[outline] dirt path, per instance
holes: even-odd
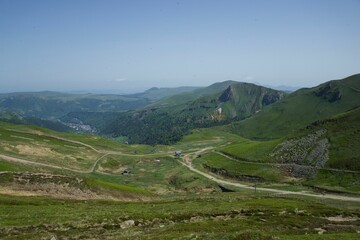
[[[40,132],[30,132],[12,129],[10,128],[5,129],[7,130],[20,133],[32,134],[35,135],[48,137],[67,142],[76,144],[81,145],[94,151],[97,153],[109,155],[115,155],[132,156],[130,157],[136,156],[140,157],[153,156],[166,156],[170,154],[172,154],[172,152],[155,153],[143,154],[133,154],[125,153],[118,151],[109,150],[97,149],[94,147],[88,144],[81,142],[82,141],[73,140],[44,133]]]
[[[296,195],[313,197],[327,199],[332,199],[336,200],[349,201],[360,202],[360,198],[356,197],[351,197],[338,195],[326,194],[322,195],[302,192],[295,192],[282,190],[265,188],[257,187],[256,190],[257,191],[271,192],[279,194],[290,195]],[[199,174],[211,180],[220,184],[232,186],[241,188],[245,189],[254,190],[256,189],[252,186],[247,185],[217,178],[209,174],[196,169],[192,166],[192,162],[193,158],[191,158],[191,154],[186,154],[183,158],[184,161],[178,160],[179,162],[190,170]],[[195,153],[197,155],[206,151],[208,150],[204,149]]]
[[[97,164],[98,166],[99,161],[103,159],[105,157],[109,155],[108,153],[107,153],[103,155],[96,160],[89,172],[91,173],[95,172],[96,168]]]
[[[35,135],[48,137],[72,143],[78,144],[91,149],[92,150],[98,153],[102,153],[99,150],[90,145],[79,141],[68,139],[61,137],[56,136],[49,134],[48,134],[41,132],[30,132],[18,130],[13,129],[9,128],[5,129],[14,132],[29,134],[31,134]]]
[[[7,155],[0,154],[0,158],[6,161],[13,162],[15,162],[28,165],[33,165],[52,168],[63,170],[67,170],[80,173],[89,173],[92,171],[86,170],[78,170],[65,167],[60,167],[60,166],[43,163],[36,162],[20,158],[16,157],[7,156]]]
[[[8,128],[7,130],[14,132],[21,133],[31,134],[41,136],[49,137],[55,139],[60,140],[71,143],[77,144],[83,146],[103,155],[96,160],[92,166],[90,170],[77,170],[70,168],[62,167],[56,166],[58,165],[45,164],[32,161],[15,157],[12,157],[4,155],[0,155],[0,157],[4,159],[5,160],[22,163],[27,164],[32,164],[34,165],[50,167],[58,169],[64,169],[76,172],[86,173],[90,173],[95,172],[97,164],[98,164],[100,160],[109,155],[113,155],[128,156],[132,157],[136,156],[137,157],[160,156],[167,156],[173,152],[156,153],[150,154],[130,154],[117,151],[96,149],[96,148],[88,144],[81,142],[82,141],[73,140],[44,133],[40,132],[30,132],[24,131]]]
[[[88,144],[78,141],[68,139],[51,135],[40,133],[33,133],[11,129],[7,129],[16,132],[35,134],[50,137],[56,139],[73,143],[81,145],[91,149],[98,153],[104,154],[95,161],[90,170],[77,170],[69,168],[48,164],[35,162],[24,159],[4,155],[0,153],[0,158],[8,161],[40,166],[53,168],[58,169],[67,170],[80,173],[90,173],[95,172],[97,164],[101,160],[108,155],[112,154],[116,155],[133,156],[143,156],[160,155],[158,154],[143,154],[139,155],[127,154],[120,152],[113,151],[99,150]],[[251,186],[243,184],[217,178],[209,174],[196,169],[192,165],[192,160],[199,155],[215,148],[213,147],[207,147],[192,153],[185,154],[182,161],[178,160],[178,162],[185,166],[190,170],[199,174],[207,178],[220,184],[233,186],[245,189],[255,190],[255,188]],[[282,190],[257,187],[256,190],[259,191],[274,192],[272,193],[291,195],[297,195],[336,200],[349,201],[360,202],[360,198],[337,195],[327,194],[322,195],[302,192],[295,192]],[[220,154],[226,157],[229,157],[224,154]],[[164,155],[168,155],[169,153],[164,153]]]

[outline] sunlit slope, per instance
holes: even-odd
[[[360,105],[360,73],[341,80],[330,81],[313,88],[305,89],[301,89],[287,96],[280,101],[265,108],[256,115],[242,121],[231,124],[227,129],[245,137],[257,139],[267,139],[278,138],[304,127],[316,121],[325,119],[337,114],[348,111]]]

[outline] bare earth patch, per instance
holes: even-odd
[[[16,145],[16,149],[18,150],[19,154],[24,155],[29,155],[41,157],[63,157],[63,155],[56,152],[47,147],[41,146],[37,146],[35,147],[27,145]]]
[[[130,195],[127,193],[123,193],[113,194],[106,191],[104,192],[88,188],[83,178],[71,177],[64,175],[55,175],[44,173],[22,173],[0,172],[0,178],[2,179],[0,183],[0,194],[16,196],[44,196],[61,199],[87,200],[88,199],[99,200],[99,199],[127,201],[136,201],[141,199],[144,200],[145,198]]]
[[[16,196],[37,196],[37,194],[33,192],[18,190],[17,188],[17,190],[5,187],[0,186],[0,194]]]
[[[360,220],[359,219],[358,217],[345,217],[341,215],[338,216],[332,217],[328,217],[324,219],[326,219],[333,222],[348,222]]]

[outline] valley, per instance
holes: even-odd
[[[154,0],[150,1],[112,0],[48,1],[1,0],[0,5],[0,240],[356,240],[360,239],[360,0],[336,1],[284,1]]]
[[[109,124],[105,129],[113,131],[105,134],[100,131],[91,133],[59,132],[21,122],[0,122],[0,238],[8,239],[195,239],[357,239],[360,231],[360,191],[359,138],[360,126],[359,93],[351,89],[359,89],[359,74],[343,80],[328,82],[312,89],[301,89],[293,93],[285,93],[249,84],[226,81],[203,88],[185,88],[163,97],[158,94],[151,104],[133,110],[113,112],[106,111],[92,112],[87,111],[66,113],[67,117],[76,118],[85,124],[94,124],[95,128]],[[18,116],[15,109],[6,109],[7,117]],[[296,115],[293,110],[299,108],[304,116]],[[317,104],[311,105],[306,102],[317,100]],[[119,136],[118,126],[123,130]],[[138,94],[131,97],[143,96]]]

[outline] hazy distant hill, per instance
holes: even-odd
[[[17,124],[34,125],[45,128],[60,132],[70,132],[74,130],[58,121],[48,120],[35,117],[25,117],[20,115],[20,114],[8,111],[4,111],[6,112],[0,112],[0,121],[5,122],[13,123]]]
[[[289,95],[277,103],[267,107],[257,114],[245,120],[231,124],[228,129],[245,137],[263,139],[279,138],[297,129],[303,128],[315,121],[325,119],[337,114],[345,112],[360,106],[360,73],[346,78],[342,80],[335,80],[324,83],[316,87],[301,89]]]
[[[195,87],[180,87],[178,88],[152,88],[144,92],[135,94],[127,95],[101,94],[73,94],[47,91],[41,92],[25,92],[0,94],[0,111],[4,112],[13,113],[12,122],[21,122],[13,117],[17,114],[26,120],[20,121],[25,124],[29,123],[44,127],[50,126],[52,124],[62,124],[58,122],[50,122],[45,120],[60,120],[67,123],[75,128],[79,128],[75,125],[81,124],[83,126],[91,124],[90,128],[100,128],[106,122],[111,121],[112,113],[126,111],[141,108],[156,101],[179,93],[190,92],[199,88]],[[55,130],[60,129],[58,125]]]
[[[53,92],[35,92],[33,93],[18,93],[0,94],[0,111],[3,111],[7,110],[18,113],[24,116],[41,117],[39,118],[54,119],[63,116],[70,112],[77,111],[98,111],[102,112],[109,111],[122,111],[142,107],[151,102],[147,99],[130,97],[118,95],[107,95],[85,94],[72,94]]]
[[[153,101],[158,100],[172,96],[178,94],[187,92],[191,92],[197,89],[199,89],[199,87],[188,87],[184,86],[186,87],[166,88],[160,88],[154,87],[147,90],[143,92],[139,93],[126,95],[126,96],[131,97],[138,98],[142,98],[147,99]]]
[[[104,134],[112,134],[115,136],[128,136],[130,142],[139,143],[155,144],[159,143],[166,144],[172,143],[178,140],[192,128],[205,127],[228,123],[231,121],[245,118],[259,111],[262,107],[273,103],[279,100],[285,96],[284,92],[279,91],[247,83],[240,83],[232,81],[227,81],[220,83],[216,83],[208,87],[199,89],[186,93],[177,95],[167,98],[148,106],[142,110],[120,114],[117,120],[106,126],[102,132]]]

